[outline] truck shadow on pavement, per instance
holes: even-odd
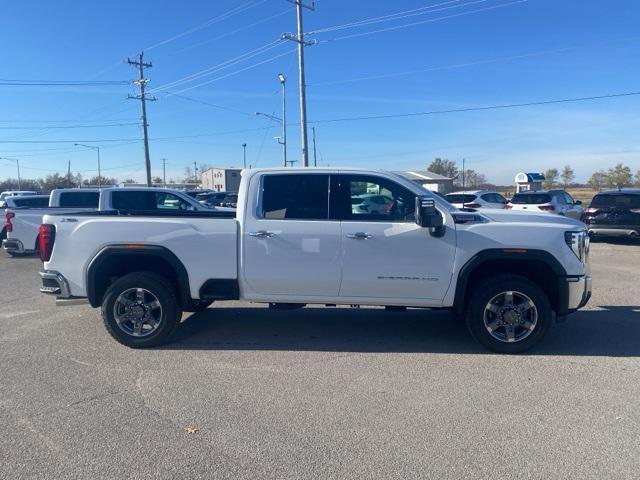
[[[172,343],[161,347],[167,349],[192,350],[277,350],[300,351],[442,353],[487,354],[469,335],[463,322],[447,311],[411,310],[404,312],[387,312],[382,309],[318,308],[306,308],[298,310],[270,310],[266,308],[218,308],[214,307],[187,317],[176,332]],[[584,310],[569,316],[565,322],[554,324],[543,343],[528,353],[538,355],[612,356],[629,357],[640,356],[640,306],[602,306],[597,310]]]

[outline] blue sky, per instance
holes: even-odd
[[[640,91],[637,81],[640,71],[640,3],[634,0],[607,1],[577,0],[429,0],[318,0],[316,12],[305,11],[305,32],[434,5],[428,14],[311,35],[322,42],[307,49],[308,117],[316,124],[320,165],[422,170],[436,155],[459,161],[465,156],[469,168],[485,173],[491,182],[507,184],[518,171],[536,171],[571,163],[579,180],[585,180],[592,171],[621,162],[640,170],[640,96],[577,103],[375,120],[323,123],[327,119],[433,111]],[[162,157],[167,159],[168,176],[182,176],[186,165],[241,166],[242,144],[246,142],[248,163],[261,167],[280,165],[279,126],[253,112],[280,114],[278,72],[288,75],[289,158],[300,158],[295,54],[293,42],[283,42],[256,56],[208,75],[163,90],[162,86],[227,61],[278,39],[282,33],[295,31],[295,7],[285,0],[235,0],[164,2],[144,0],[134,3],[117,0],[102,2],[37,0],[5,3],[0,36],[1,79],[54,80],[131,80],[137,73],[124,61],[142,49],[154,67],[148,70],[149,89],[160,88],[148,108],[153,175],[161,175]],[[136,91],[134,86],[0,86],[0,157],[20,158],[23,177],[35,177],[66,169],[69,160],[73,171],[95,176],[95,154],[73,144],[96,140],[102,151],[103,174],[144,179],[144,158],[139,125],[101,126],[139,122],[140,102],[125,99]],[[15,177],[15,165],[0,159],[0,178]],[[418,22],[422,24],[348,38],[331,39]],[[246,4],[247,9],[203,27],[204,23]]]

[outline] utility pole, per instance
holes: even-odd
[[[317,158],[316,139],[316,132],[315,127],[312,127],[313,150],[314,166],[315,167],[317,167]]]
[[[247,169],[246,168],[246,150],[247,144],[245,143],[242,144],[243,150],[243,168]]]
[[[462,163],[462,188],[464,192],[465,186],[465,177],[466,173],[465,164],[465,159],[463,156]]]
[[[147,182],[147,186],[151,186],[151,165],[149,151],[148,132],[148,128],[146,108],[146,100],[155,101],[156,97],[147,97],[145,91],[146,84],[150,81],[144,77],[144,68],[152,68],[152,63],[144,63],[143,58],[143,52],[138,54],[137,60],[128,59],[128,64],[138,67],[139,77],[134,83],[140,87],[140,95],[128,95],[128,99],[136,99],[141,101],[142,111],[142,122],[144,139],[145,159]]]
[[[284,34],[282,38],[294,41],[298,43],[298,57],[299,79],[300,112],[302,156],[303,167],[309,167],[308,150],[307,120],[306,103],[306,87],[305,76],[304,53],[304,47],[318,43],[314,41],[304,41],[303,20],[303,7],[311,10],[315,10],[315,4],[308,5],[303,3],[302,0],[286,0],[296,5],[297,21],[297,35],[289,33]]]
[[[21,182],[19,164],[19,159],[7,157],[0,157],[0,159],[5,160],[11,161],[15,161],[17,166],[18,184],[18,190],[21,190]]]
[[[197,184],[198,178],[197,173],[198,169],[197,167],[197,163],[195,160],[194,163],[194,180]]]
[[[166,158],[162,158],[163,168],[163,184],[166,189]]]

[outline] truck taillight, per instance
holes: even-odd
[[[6,212],[5,215],[5,221],[4,225],[6,233],[12,232],[13,228],[13,226],[11,222],[11,219],[15,216],[14,212]]]
[[[55,238],[55,226],[48,224],[42,224],[39,229],[39,247],[40,257],[43,263],[49,261],[51,256],[54,244]]]
[[[555,209],[553,205],[542,205],[538,207],[538,208],[543,211],[547,211],[551,212],[555,211]]]

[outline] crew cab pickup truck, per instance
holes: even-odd
[[[565,217],[506,211],[464,212],[405,178],[389,172],[346,169],[284,169],[243,170],[236,212],[156,211],[110,211],[46,215],[40,230],[40,252],[44,265],[41,292],[57,295],[57,304],[89,303],[92,307],[101,307],[104,324],[115,340],[131,347],[151,347],[167,341],[185,311],[198,311],[215,301],[240,299],[290,307],[311,304],[379,305],[398,310],[407,307],[449,309],[465,320],[471,333],[483,346],[498,352],[521,353],[541,341],[555,317],[560,319],[585,305],[590,296],[589,241],[584,224]],[[353,200],[367,194],[379,194],[392,199],[388,209],[370,212],[352,208]]]
[[[195,211],[206,211],[210,209],[181,192],[169,189],[157,188],[138,187],[134,188],[75,189],[61,189],[53,190],[51,194],[48,207],[40,208],[10,208],[5,210],[5,226],[6,238],[3,242],[3,249],[12,256],[20,256],[32,253],[39,249],[38,240],[39,229],[44,215],[50,213],[66,213],[84,210],[92,211],[97,210],[118,210],[129,211],[134,208],[140,210],[152,210],[157,209]]]

